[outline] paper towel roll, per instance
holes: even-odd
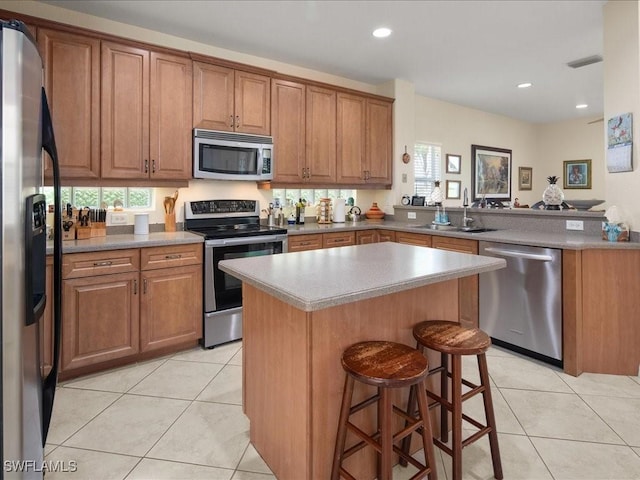
[[[333,223],[345,223],[345,199],[339,198],[335,199],[333,207]]]
[[[139,213],[134,215],[134,235],[149,235],[149,213]]]

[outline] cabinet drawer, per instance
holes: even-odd
[[[444,237],[432,236],[432,246],[435,248],[471,254],[478,254],[478,242],[474,240],[470,240],[448,237]]]
[[[64,279],[78,278],[110,274],[122,273],[138,271],[140,264],[139,249],[124,249],[122,250],[114,250],[84,253],[76,253],[63,255],[62,275]]]
[[[203,259],[203,244],[198,243],[196,244],[183,244],[159,247],[141,248],[141,271],[162,268],[201,264]]]
[[[331,233],[323,234],[323,248],[328,248],[341,246],[354,245],[355,243],[355,232],[341,232],[339,233]]]
[[[322,234],[306,234],[304,235],[300,235],[292,236],[288,237],[288,252],[293,252],[317,249],[321,249],[323,245],[322,240]]]
[[[432,243],[431,237],[430,235],[410,233],[396,231],[395,236],[395,242],[420,246],[424,246],[431,247]]]

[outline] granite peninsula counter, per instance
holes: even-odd
[[[458,321],[459,278],[506,267],[505,260],[401,244],[381,243],[220,261],[219,268],[243,281],[243,408],[250,421],[251,442],[280,480],[289,480],[329,478],[344,378],[340,357],[345,348],[358,341],[378,339],[390,340],[414,345],[411,328],[420,321],[440,319]],[[375,478],[375,459],[370,448],[349,457],[348,468],[359,478]],[[401,405],[406,400],[406,392],[398,392],[396,404]],[[358,386],[356,398],[364,394],[366,387]],[[439,356],[429,360],[437,366]]]

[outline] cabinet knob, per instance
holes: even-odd
[[[143,281],[143,294],[146,294],[147,292],[147,281],[146,277]]]
[[[149,164],[148,159],[145,159],[144,162],[144,173],[148,173],[149,171]]]
[[[110,266],[114,263],[111,261],[103,261],[99,262],[94,262],[94,266],[98,267],[103,266]]]
[[[230,117],[230,127],[233,128],[234,126],[234,120],[233,122],[234,118],[232,114]]]
[[[152,173],[156,173],[156,164],[155,160],[152,160]]]
[[[165,259],[179,259],[183,256],[180,254],[168,254],[170,255],[165,255]]]
[[[137,280],[134,280],[133,285],[133,294],[136,295],[137,295]]]
[[[234,123],[236,123],[235,127],[237,128],[240,127],[240,123],[239,116],[234,117],[236,118],[236,122]]]

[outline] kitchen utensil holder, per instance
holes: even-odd
[[[165,232],[175,232],[176,230],[176,218],[175,213],[168,213],[166,214],[165,215]]]
[[[106,236],[106,222],[93,222],[90,227],[91,231],[91,237],[101,237]]]
[[[81,240],[88,239],[92,237],[92,228],[89,226],[77,226],[75,230],[76,230],[76,238],[77,240]]]

